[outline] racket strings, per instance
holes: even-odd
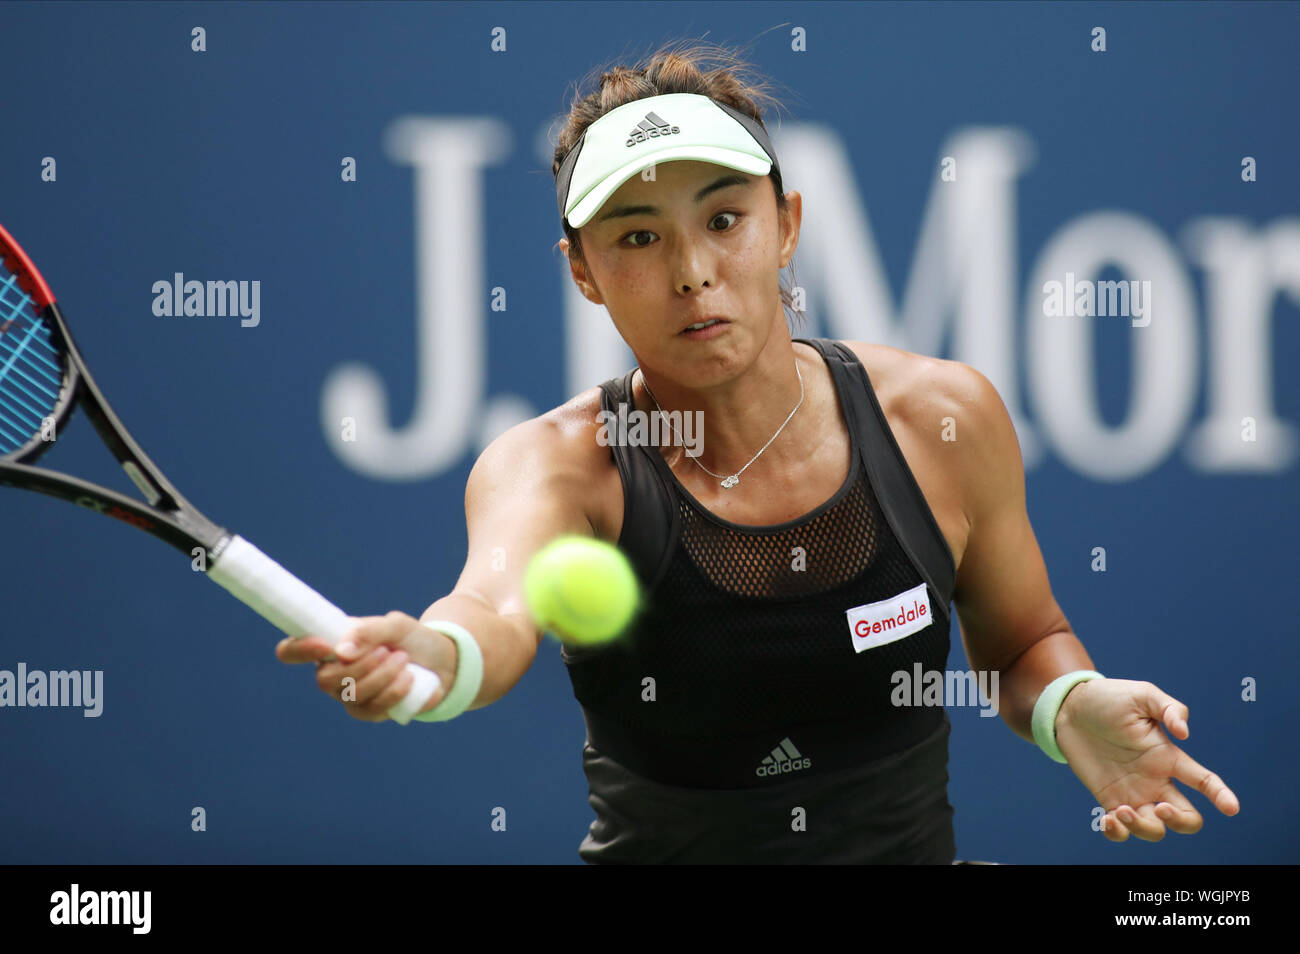
[[[17,276],[0,268],[0,456],[7,455],[24,446],[41,433],[44,422],[57,408],[64,381],[63,360],[53,342],[50,328],[38,313],[32,300],[21,288]]]

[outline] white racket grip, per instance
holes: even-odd
[[[235,535],[210,566],[207,576],[291,637],[320,636],[334,646],[355,625],[348,615],[242,537]],[[408,663],[407,668],[415,679],[408,695],[387,713],[394,721],[405,726],[439,689],[442,684],[437,674],[414,663]]]

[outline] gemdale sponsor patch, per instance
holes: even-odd
[[[855,651],[860,652],[901,639],[930,625],[933,619],[926,585],[923,583],[892,598],[848,609],[846,613]]]

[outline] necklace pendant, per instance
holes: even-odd
[[[729,489],[733,487],[738,483],[739,479],[738,475],[731,475],[721,481],[721,486],[726,489]]]

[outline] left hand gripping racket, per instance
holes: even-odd
[[[0,225],[0,419],[0,484],[41,492],[124,521],[171,544],[192,559],[196,547],[206,552],[206,575],[291,637],[318,636],[336,645],[353,625],[348,615],[243,538],[213,524],[177,492],[135,442],[103,398],[75,344],[48,285],[17,241]],[[147,500],[147,504],[80,479],[33,466],[78,405],[85,411],[103,441]],[[387,713],[397,723],[406,725],[441,687],[436,673],[409,662],[414,682],[407,696]]]

